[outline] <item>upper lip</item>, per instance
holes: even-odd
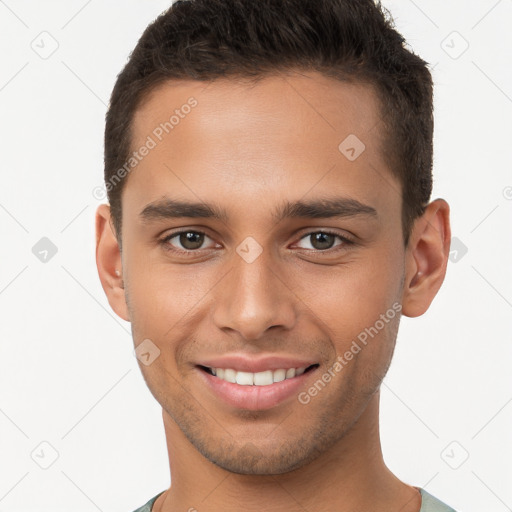
[[[242,371],[254,373],[270,370],[285,369],[307,367],[317,363],[313,360],[300,359],[294,356],[278,355],[265,355],[256,357],[245,354],[231,354],[202,360],[197,362],[198,365],[213,368],[233,369],[237,371]]]

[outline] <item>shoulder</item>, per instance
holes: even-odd
[[[420,512],[456,512],[455,510],[439,500],[433,496],[423,489],[419,488],[420,494],[421,492],[422,502]]]
[[[164,491],[162,491],[152,498],[145,504],[141,507],[135,510],[134,512],[151,512],[152,508],[153,505],[156,500]]]

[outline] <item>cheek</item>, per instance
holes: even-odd
[[[181,392],[176,380],[186,378],[186,372],[190,371],[189,367],[180,363],[187,360],[183,351],[193,346],[198,327],[204,323],[209,310],[203,306],[208,300],[208,294],[218,280],[213,274],[211,284],[208,273],[192,271],[192,267],[178,266],[172,270],[168,264],[154,264],[139,267],[130,266],[130,276],[128,289],[133,338],[136,345],[148,338],[159,350],[157,359],[149,366],[140,365],[149,388],[157,393],[164,389],[171,394]]]
[[[301,297],[310,312],[310,316],[332,341],[334,351],[344,365],[343,374],[358,375],[357,379],[360,383],[373,381],[375,375],[382,375],[388,367],[393,351],[400,318],[400,298],[401,276],[403,271],[402,254],[391,246],[366,251],[364,257],[355,258],[344,265],[330,267],[318,267],[310,273],[304,272],[297,282],[297,296]]]
[[[126,264],[129,278],[129,301],[135,318],[140,326],[144,325],[153,332],[163,335],[175,325],[187,320],[190,315],[194,315],[201,303],[201,299],[205,297],[215,284],[215,275],[207,271],[198,272],[197,268],[192,265],[170,265],[166,262],[142,261],[132,257]]]
[[[302,272],[295,280],[294,292],[301,298],[313,314],[323,321],[323,326],[329,326],[341,336],[357,335],[358,331],[374,324],[377,319],[389,309],[400,296],[401,271],[400,260],[387,254],[381,257],[377,255],[371,258],[360,258],[339,266],[325,267],[311,267],[310,272]]]

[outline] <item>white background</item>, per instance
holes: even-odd
[[[0,511],[130,512],[169,485],[169,470],[160,408],[146,387],[133,354],[130,326],[111,311],[96,274],[94,214],[99,202],[91,191],[102,184],[104,115],[114,80],[147,24],[169,5],[169,1],[113,0],[24,1],[0,0],[1,65],[0,69],[1,147],[0,230],[2,245],[0,272]],[[468,249],[452,256],[444,285],[426,315],[416,319],[402,318],[395,358],[382,389],[382,441],[386,462],[402,480],[425,488],[461,512],[504,512],[512,509],[512,381],[510,367],[512,352],[512,152],[512,1],[397,0],[384,2],[412,49],[432,65],[435,84],[435,196],[450,202],[453,236]],[[45,264],[35,257],[31,248],[43,237],[49,238],[59,251]],[[46,60],[33,50],[43,36],[46,50],[59,46]],[[55,452],[58,459],[45,470],[39,466],[50,463]]]

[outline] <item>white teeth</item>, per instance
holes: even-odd
[[[240,385],[248,385],[265,386],[302,375],[307,367],[302,367],[300,368],[279,369],[272,371],[273,370],[268,370],[256,373],[240,371],[236,371],[233,369],[209,368],[216,377],[231,383],[236,383]]]
[[[273,383],[273,373],[270,369],[266,371],[260,372],[254,374],[254,385],[269,385]]]
[[[223,379],[227,381],[232,383],[236,383],[236,371],[232,369],[225,369],[224,371],[224,375]]]
[[[238,371],[236,374],[236,383],[242,385],[253,385],[254,381],[254,375],[253,373]]]
[[[286,370],[284,369],[278,369],[273,372],[273,376],[274,382],[279,382],[285,380],[286,376]]]

